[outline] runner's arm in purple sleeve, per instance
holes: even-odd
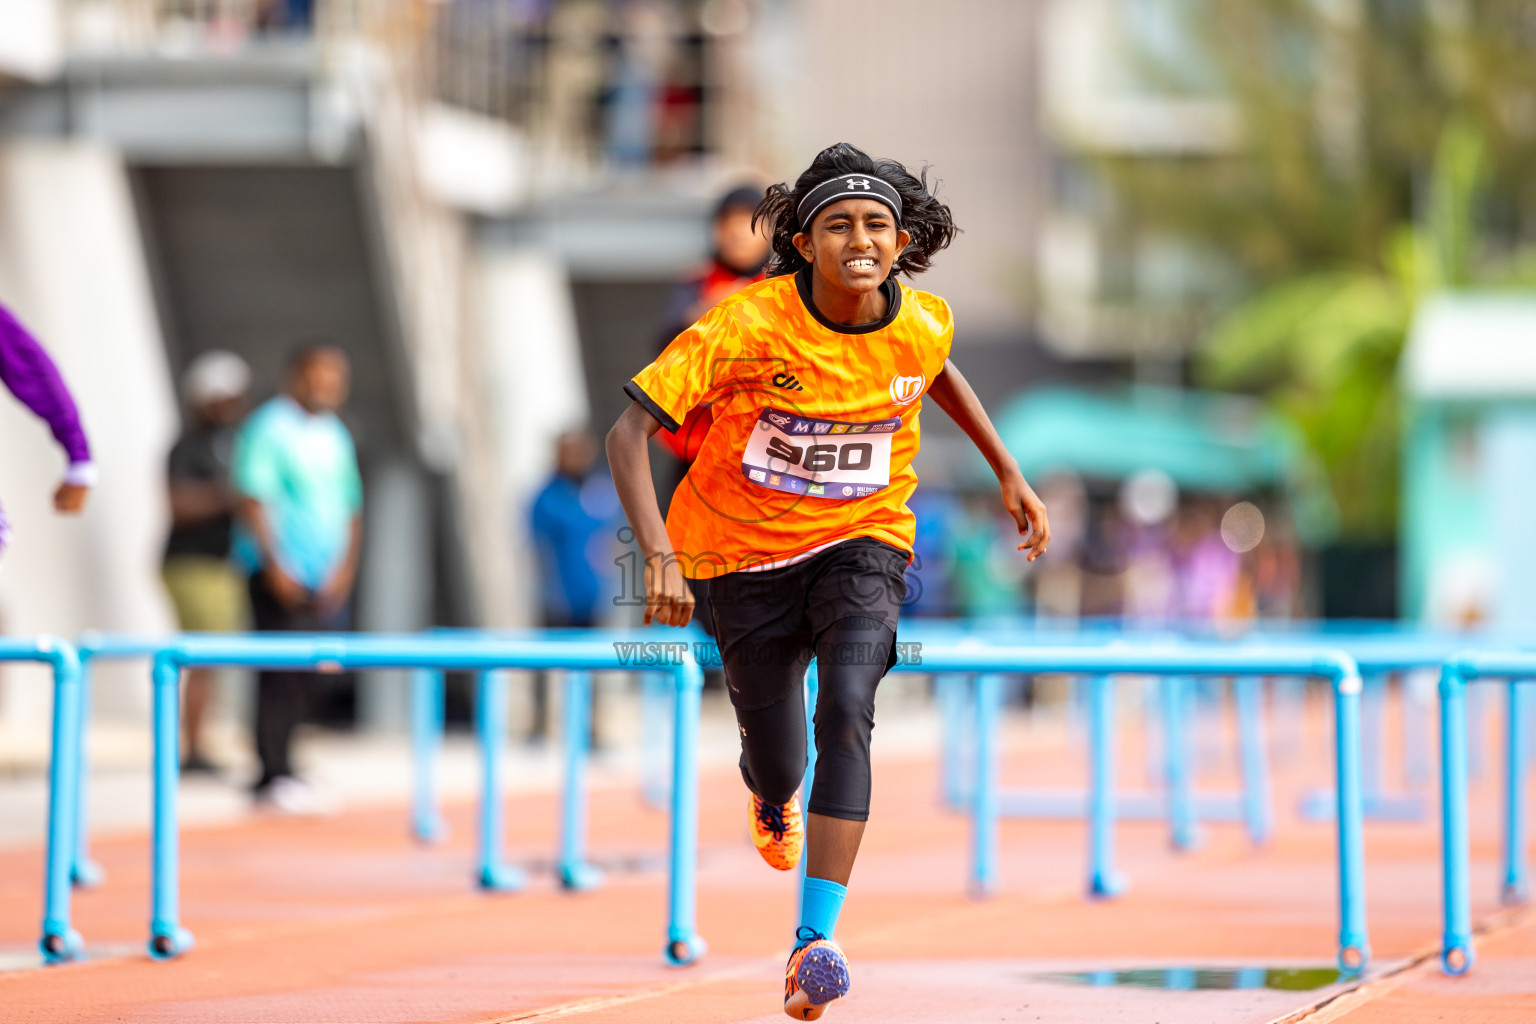
[[[85,489],[95,485],[96,473],[87,438],[81,425],[76,405],[54,363],[41,346],[4,306],[0,304],[0,381],[28,408],[47,423],[69,460],[63,484],[54,500],[60,511],[76,511],[83,502]]]

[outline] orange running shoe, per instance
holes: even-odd
[[[776,870],[786,871],[794,869],[800,861],[804,839],[803,821],[797,797],[792,797],[788,804],[781,806],[766,803],[754,794],[749,794],[749,810],[753,841],[763,859]]]
[[[836,943],[802,927],[796,935],[805,944],[791,954],[786,969],[784,1008],[786,1015],[798,1020],[815,1020],[821,1017],[829,1003],[847,994],[851,985],[846,958]]]

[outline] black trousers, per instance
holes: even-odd
[[[877,685],[896,660],[896,625],[904,596],[908,553],[867,537],[840,542],[804,562],[775,571],[731,573],[711,580],[708,605],[742,739],[741,771],[748,788],[766,802],[784,805],[800,786],[807,763],[806,713],[801,682],[811,656],[817,658],[818,698],[812,721],[818,758],[814,784],[806,803],[809,812],[848,820],[867,821],[871,794],[870,750]]]
[[[316,673],[290,670],[269,670],[258,673],[254,738],[261,769],[255,788],[260,792],[276,778],[294,775],[290,758],[293,732],[307,718],[318,679]],[[259,572],[250,577],[249,588],[254,628],[260,632],[305,632],[332,631],[346,628],[348,615],[345,610],[330,618],[322,617],[313,600],[298,608],[288,608],[279,602],[268,586],[264,575]]]

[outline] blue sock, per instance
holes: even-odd
[[[845,886],[825,879],[806,877],[803,884],[799,925],[797,932],[797,948],[813,940],[805,938],[806,930],[826,939],[832,938],[848,890]]]

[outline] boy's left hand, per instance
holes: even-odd
[[[1001,495],[1004,506],[1017,522],[1019,534],[1025,538],[1018,545],[1016,549],[1027,552],[1026,560],[1031,562],[1045,553],[1050,539],[1050,530],[1045,506],[1018,471],[1005,476],[1001,482]]]

